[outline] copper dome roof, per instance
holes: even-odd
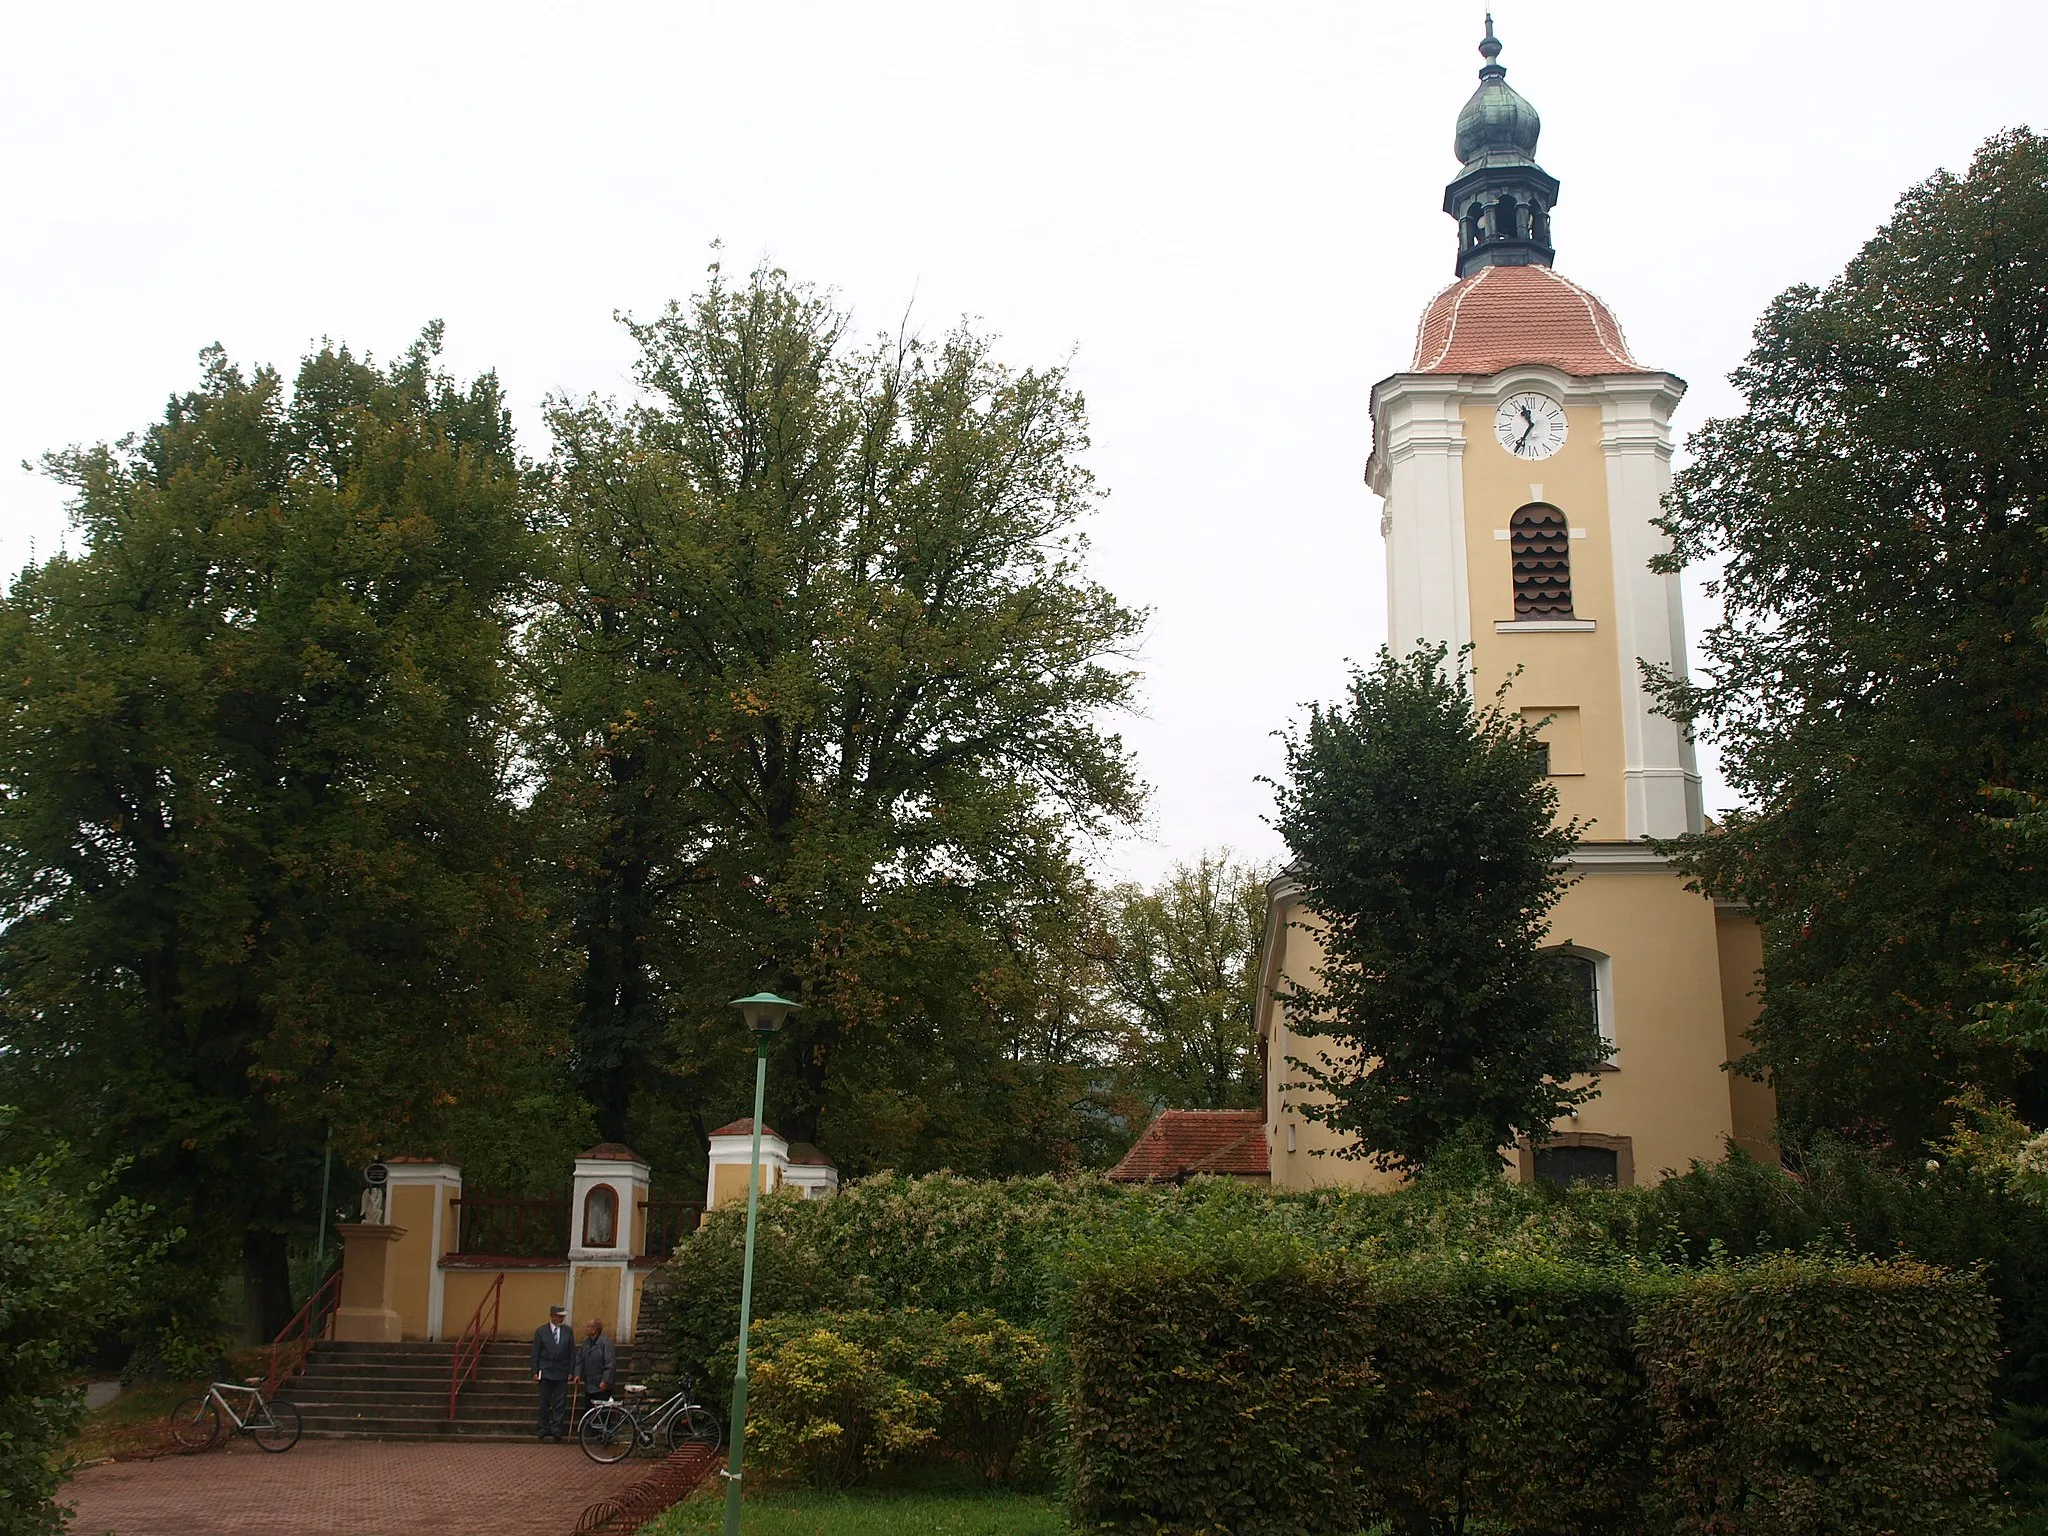
[[[1518,364],[1547,364],[1569,375],[1586,376],[1649,372],[1631,356],[1618,321],[1598,297],[1541,265],[1484,266],[1440,292],[1425,311],[1418,331],[1412,373],[1492,374]]]

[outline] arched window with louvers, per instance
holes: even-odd
[[[1514,511],[1509,524],[1514,613],[1517,622],[1574,618],[1570,564],[1570,532],[1564,512],[1549,504],[1533,503]]]

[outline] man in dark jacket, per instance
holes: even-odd
[[[535,1381],[539,1386],[539,1408],[538,1439],[560,1441],[565,1438],[568,1382],[575,1369],[577,1348],[573,1332],[566,1322],[565,1306],[557,1305],[550,1308],[550,1322],[534,1331],[529,1364]]]
[[[588,1324],[584,1343],[579,1353],[577,1371],[586,1399],[591,1400],[614,1395],[616,1359],[614,1344],[606,1334],[601,1320],[593,1317]]]

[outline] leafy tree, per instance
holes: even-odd
[[[60,1450],[83,1416],[82,1394],[68,1378],[99,1333],[124,1322],[135,1303],[152,1251],[141,1230],[143,1213],[128,1202],[114,1201],[95,1217],[105,1191],[85,1177],[65,1148],[58,1146],[19,1166],[0,1167],[0,1381],[0,1532],[8,1536],[60,1536],[67,1518],[56,1499],[65,1471]],[[0,1106],[0,1129],[12,1120],[16,1111]]]
[[[437,369],[435,329],[387,369],[330,346],[305,360],[291,389],[270,369],[246,375],[211,349],[200,384],[139,437],[53,456],[50,470],[71,488],[78,549],[23,570],[0,606],[0,1047],[20,1101],[97,1163],[132,1159],[119,1183],[187,1232],[176,1266],[195,1294],[154,1298],[166,1310],[209,1302],[218,1260],[239,1250],[250,1300],[246,1325],[267,1335],[290,1315],[287,1237],[309,1223],[327,1136],[343,1158],[434,1138],[450,1110],[501,1081],[506,1060],[544,1058],[532,1013],[545,984],[542,918],[523,892],[509,778],[508,634],[533,553],[508,417],[493,377],[460,385]]]
[[[2022,129],[1989,140],[1964,177],[1940,173],[1906,194],[1887,223],[1829,286],[1790,288],[1765,313],[1737,382],[1745,408],[1700,430],[1666,507],[1672,550],[1659,569],[1715,561],[1723,618],[1703,636],[1706,675],[1689,683],[1661,680],[1666,707],[1720,747],[1726,772],[1747,807],[1677,852],[1709,891],[1745,902],[1763,927],[1765,988],[1745,1070],[1770,1074],[1790,1136],[1834,1128],[1912,1154],[1946,1127],[1945,1102],[1963,1088],[2020,1099],[2035,1120],[2044,1106],[2039,1049],[1994,1027],[2031,911],[2048,905],[2048,868],[1981,797],[1983,788],[2039,789],[2048,775],[2048,654],[2034,635],[2048,561],[2048,141]]]
[[[1315,1061],[1291,1061],[1302,1114],[1356,1139],[1344,1154],[1407,1170],[1457,1156],[1473,1141],[1498,1150],[1520,1131],[1538,1133],[1598,1090],[1570,1084],[1601,1052],[1597,1029],[1573,994],[1565,970],[1544,953],[1550,911],[1570,882],[1559,866],[1582,828],[1556,819],[1557,793],[1544,774],[1537,736],[1496,698],[1483,708],[1474,704],[1462,655],[1453,669],[1444,647],[1421,646],[1402,659],[1383,648],[1372,670],[1354,669],[1347,698],[1332,706],[1314,706],[1305,725],[1285,733],[1286,779],[1276,784],[1277,817],[1325,953],[1316,986],[1298,985],[1282,998],[1297,1031],[1330,1041]]]
[[[1128,884],[1110,892],[1104,969],[1111,1003],[1125,1022],[1124,1060],[1133,1088],[1148,1105],[1162,1107],[1219,1109],[1257,1107],[1261,1087],[1259,1048],[1254,1019],[1260,946],[1266,914],[1270,867],[1236,861],[1227,850],[1175,866],[1154,890]]]
[[[561,553],[533,634],[539,822],[563,847],[558,905],[573,929],[583,977],[576,1030],[578,1066],[607,1135],[663,1118],[702,1131],[740,1109],[748,1055],[726,999],[767,985],[803,1004],[777,1042],[775,1124],[798,1140],[828,1136],[843,1166],[980,1157],[987,1168],[1029,1163],[1046,1149],[943,1146],[967,1121],[1002,1122],[1017,1020],[997,999],[1002,972],[1075,880],[1074,840],[1131,819],[1141,796],[1125,750],[1100,722],[1130,702],[1134,679],[1122,663],[1141,621],[1086,577],[1078,521],[1092,502],[1082,402],[1059,369],[1011,371],[966,327],[940,340],[853,341],[846,316],[819,293],[765,268],[736,286],[716,270],[698,298],[630,329],[641,350],[635,403],[561,402],[553,412],[552,532]]]

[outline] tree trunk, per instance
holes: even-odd
[[[249,1343],[264,1343],[274,1339],[294,1315],[286,1236],[281,1232],[250,1228],[244,1230],[242,1260],[243,1288],[243,1339]]]

